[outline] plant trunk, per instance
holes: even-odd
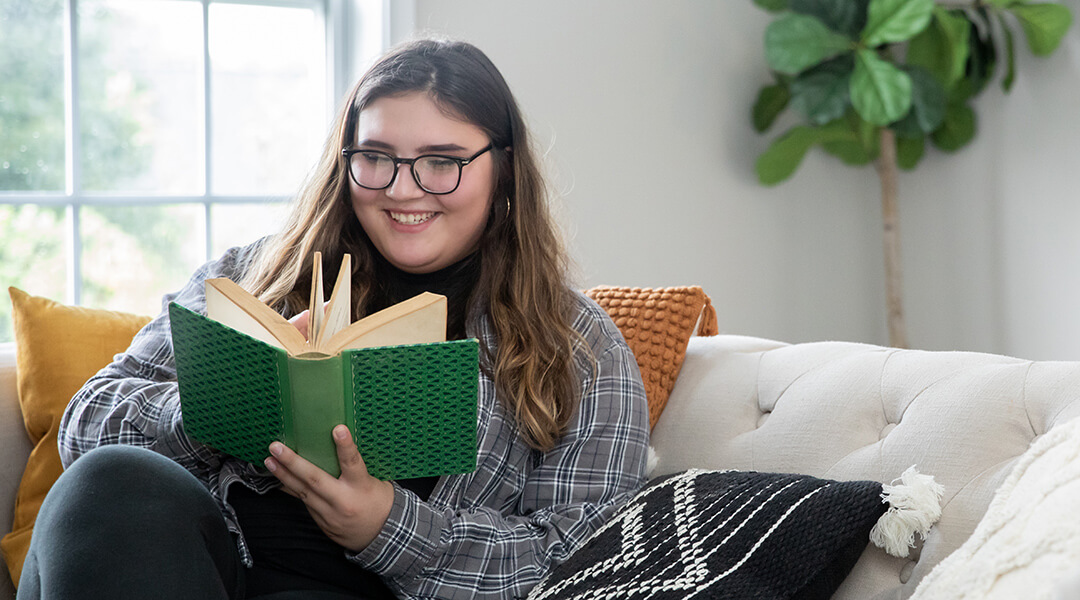
[[[898,169],[896,153],[896,141],[893,131],[883,127],[880,131],[880,153],[876,165],[881,185],[884,254],[885,262],[887,319],[890,345],[899,348],[907,348],[907,339],[903,307],[903,283],[901,261],[899,222],[897,205],[898,193]]]

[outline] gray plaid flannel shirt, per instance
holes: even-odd
[[[565,434],[551,451],[537,452],[525,444],[512,417],[497,400],[494,383],[482,373],[480,382],[478,432],[479,456],[475,472],[442,477],[427,502],[397,486],[391,513],[378,537],[361,553],[346,553],[352,562],[381,576],[401,598],[522,598],[553,567],[571,554],[644,483],[649,430],[645,394],[636,362],[624,339],[603,310],[583,295],[579,295],[573,325],[590,346],[596,363],[578,362],[585,379],[580,405]],[[70,403],[61,423],[59,449],[65,467],[93,448],[111,443],[142,446],[174,459],[201,480],[220,504],[230,529],[239,534],[239,552],[246,565],[252,561],[226,496],[229,485],[239,482],[261,492],[278,485],[266,471],[190,440],[183,430],[167,312],[163,311],[134,338],[131,347],[85,384]],[[204,279],[215,277],[239,278],[254,247],[230,250],[222,258],[202,266],[182,290],[163,299],[163,310],[170,300],[205,313]],[[485,319],[471,334],[491,345],[494,335]]]

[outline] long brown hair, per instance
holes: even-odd
[[[401,45],[386,55],[359,80],[336,117],[320,159],[301,189],[282,232],[266,241],[241,284],[268,304],[291,315],[304,309],[309,298],[313,252],[321,251],[325,265],[337,265],[346,251],[354,256],[353,291],[355,319],[368,314],[375,294],[375,250],[352,210],[347,168],[340,151],[355,142],[358,114],[378,98],[418,92],[426,94],[449,115],[479,127],[493,143],[495,183],[488,222],[479,243],[480,275],[469,302],[469,314],[487,314],[497,339],[497,351],[484,347],[484,368],[494,379],[500,396],[532,447],[542,450],[551,448],[571,418],[581,384],[575,369],[575,352],[584,348],[569,321],[573,300],[566,280],[567,256],[548,210],[548,196],[524,121],[506,81],[485,54],[465,42],[422,40]]]

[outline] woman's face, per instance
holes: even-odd
[[[407,164],[399,165],[397,174],[390,186],[381,190],[365,189],[349,178],[352,207],[363,228],[379,252],[394,266],[409,273],[429,273],[451,265],[465,258],[476,249],[488,219],[494,184],[494,168],[491,152],[486,152],[462,168],[459,186],[453,192],[439,195],[428,193],[417,184]],[[355,148],[380,151],[398,158],[413,158],[426,154],[437,154],[468,159],[490,143],[480,128],[467,122],[449,117],[424,93],[411,94],[381,98],[371,103],[358,116]]]

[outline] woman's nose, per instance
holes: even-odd
[[[398,170],[391,185],[386,191],[387,197],[396,200],[408,200],[418,198],[426,193],[418,184],[415,179],[410,165],[406,164],[400,164],[396,166]]]

